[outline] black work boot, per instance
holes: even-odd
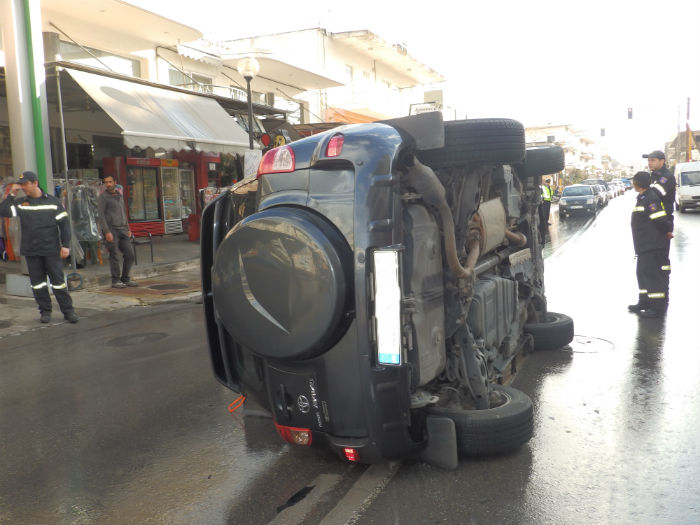
[[[80,320],[78,316],[74,311],[70,311],[70,312],[64,314],[64,318],[70,323],[76,323]]]
[[[631,312],[640,313],[645,308],[644,305],[637,303],[638,304],[634,304],[628,305],[628,310]]]
[[[49,311],[43,311],[45,312],[41,312],[40,318],[40,322],[46,324],[50,322],[51,320],[51,312]]]

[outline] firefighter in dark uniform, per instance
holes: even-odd
[[[661,200],[656,192],[650,189],[652,180],[649,172],[637,172],[633,178],[633,187],[639,194],[632,214],[631,225],[634,248],[637,255],[637,277],[639,288],[639,298],[637,304],[629,305],[628,310],[639,313],[642,317],[659,317],[666,313],[668,302],[668,272],[662,269],[666,261],[666,246],[672,237],[672,224]]]
[[[665,155],[662,151],[656,150],[642,157],[647,159],[647,160],[652,179],[651,188],[656,191],[664,205],[666,212],[670,219],[671,226],[673,231],[674,216],[673,214],[675,202],[676,184],[676,178],[671,171],[666,165]],[[666,245],[666,260],[663,269],[668,274],[667,281],[669,280],[671,268],[670,261],[670,238]],[[666,292],[668,299],[668,288]]]
[[[20,252],[27,262],[32,290],[40,312],[40,322],[50,323],[52,306],[49,291],[51,287],[65,319],[71,323],[77,323],[79,319],[73,308],[72,300],[66,286],[63,270],[63,259],[69,256],[71,235],[67,213],[58,199],[44,192],[39,186],[36,174],[30,171],[24,171],[13,185],[8,196],[0,205],[0,216],[11,217],[16,216],[20,217],[21,237]],[[21,187],[26,197],[17,199],[16,194]]]

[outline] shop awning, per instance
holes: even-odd
[[[109,116],[121,128],[125,145],[130,148],[136,147],[145,148],[150,147],[156,150],[195,150],[213,153],[243,153],[249,150],[249,136],[215,100],[205,97],[156,87],[72,69],[65,69],[80,86]]]

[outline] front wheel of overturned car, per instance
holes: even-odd
[[[459,453],[464,456],[495,455],[514,451],[529,441],[533,434],[534,419],[532,401],[525,393],[513,388],[495,384],[492,388],[491,408],[481,410],[452,407],[431,407],[426,410],[431,414],[452,419],[455,425]]]
[[[565,165],[565,155],[563,149],[558,146],[551,146],[547,147],[536,147],[527,149],[525,160],[519,168],[519,172],[523,178],[542,176],[556,173],[564,169]]]
[[[532,335],[534,340],[534,346],[535,350],[552,350],[560,348],[568,344],[573,340],[574,334],[574,324],[572,319],[568,315],[552,312],[546,312],[544,322],[525,324],[524,331]]]
[[[523,125],[516,120],[491,118],[493,119],[473,119],[450,121],[444,122],[444,147],[435,149],[418,151],[416,155],[421,162],[433,168],[448,168],[473,163],[511,164],[522,162],[525,157],[525,135]]]

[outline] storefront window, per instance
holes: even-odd
[[[60,54],[63,60],[104,70],[110,70],[114,72],[134,77],[140,77],[141,73],[141,65],[139,60],[116,55],[112,53],[82,46],[83,48],[72,43],[60,41]]]
[[[157,168],[137,167],[129,167],[127,170],[127,184],[128,206],[129,217],[131,221],[156,220],[160,220],[160,214],[158,202],[157,173]]]

